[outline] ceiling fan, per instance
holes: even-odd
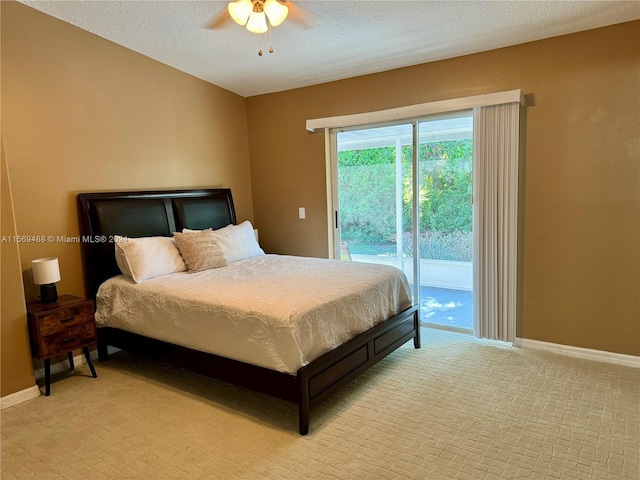
[[[229,3],[227,7],[204,26],[209,29],[218,29],[224,27],[232,20],[238,24],[245,27],[251,32],[259,34],[267,32],[271,33],[271,27],[277,27],[287,18],[305,27],[311,27],[311,20],[306,10],[290,0],[236,0]],[[273,49],[271,46],[268,52],[273,53]],[[262,55],[261,48],[257,54]]]

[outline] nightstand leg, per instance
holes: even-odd
[[[73,356],[72,352],[68,352],[68,358],[71,371],[75,369],[74,363]]]
[[[91,371],[93,378],[97,378],[97,375],[91,359],[90,353],[88,347],[83,347],[83,352],[87,361],[89,367]]]
[[[45,359],[45,395],[48,396],[50,395],[50,358],[46,358],[48,359]]]

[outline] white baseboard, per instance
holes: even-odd
[[[69,370],[69,364],[67,359],[56,363],[51,364],[50,371],[52,375],[60,372]],[[78,366],[86,364],[83,354],[73,356],[74,365]],[[45,379],[44,366],[34,371],[34,373],[36,380]]]
[[[28,388],[0,398],[0,409],[8,408],[38,397],[42,394],[37,384]],[[69,369],[68,359],[61,361],[51,365],[50,372],[52,375]],[[73,356],[74,366],[86,365],[85,355],[81,354]],[[36,380],[45,379],[44,366],[34,371]],[[108,353],[112,354],[120,351],[120,349],[108,345]],[[93,360],[97,360],[97,350],[96,349],[89,351]]]
[[[39,397],[41,393],[39,387],[36,385],[28,388],[5,396],[0,398],[1,410],[17,405],[32,399]]]
[[[522,338],[516,338],[514,345],[523,348],[548,351],[564,355],[585,359],[598,361],[637,368],[640,368],[640,357],[638,356],[617,353],[585,348],[558,344]]]
[[[33,398],[37,398],[41,393],[37,384],[32,387],[6,396],[0,399],[2,403],[1,407],[2,409],[22,403]],[[68,359],[63,360],[63,361],[52,364],[50,371],[52,375],[69,369]],[[78,366],[86,363],[84,356],[81,354],[73,357],[74,365]],[[44,371],[44,367],[34,370],[34,375],[36,380],[44,379],[45,375]]]
[[[51,364],[51,368],[50,372],[52,375],[60,372],[69,370],[69,365],[67,359],[61,361],[54,364]],[[74,364],[75,366],[86,365],[86,360],[83,353],[73,356]],[[44,371],[44,367],[34,370],[34,373],[36,380],[44,379],[45,376]],[[121,351],[117,347],[108,346],[108,354],[112,354]],[[94,363],[97,359],[97,349],[94,349],[90,351],[91,356]]]

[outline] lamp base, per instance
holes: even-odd
[[[57,301],[58,297],[56,286],[54,283],[46,284],[40,285],[40,298],[43,303],[47,304],[48,303],[52,303]]]

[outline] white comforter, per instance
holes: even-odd
[[[275,255],[264,255],[235,262],[226,267],[195,273],[180,272],[136,284],[122,276],[114,277],[103,284],[98,291],[96,319],[98,326],[110,326],[203,351],[291,374],[314,359],[378,323],[412,306],[407,278],[400,270],[388,266],[332,260]]]

